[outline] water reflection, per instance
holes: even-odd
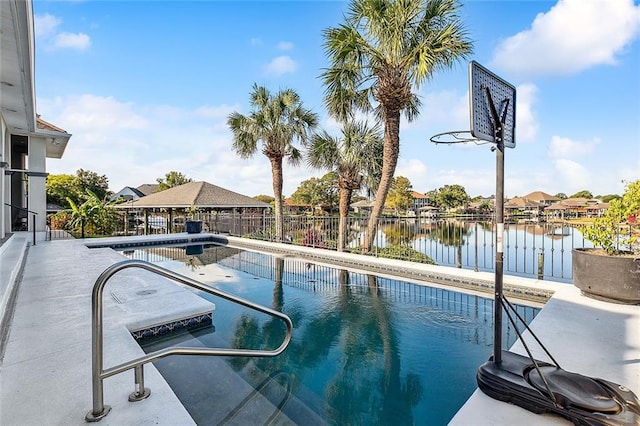
[[[294,395],[282,409],[283,416],[298,424],[446,424],[475,389],[475,370],[491,353],[493,307],[492,300],[435,288],[417,286],[406,282],[327,267],[290,258],[276,257],[254,252],[237,252],[233,254],[221,247],[208,247],[199,259],[217,259],[216,263],[201,265],[204,270],[210,267],[222,268],[230,279],[212,282],[215,287],[271,307],[290,316],[294,324],[294,334],[290,346],[281,356],[274,358],[230,358],[224,361],[248,383],[257,388],[269,380],[274,380],[264,395],[275,407],[285,400],[289,389]],[[214,317],[215,329],[196,335],[201,344],[236,348],[273,349],[280,344],[286,331],[281,321],[249,311],[225,301],[213,299],[216,306]],[[175,389],[184,389],[185,395],[178,395],[189,410],[218,410],[193,416],[199,419],[220,419],[232,415],[219,410],[226,408],[202,402],[233,390],[222,377],[200,385],[197,372],[191,372],[189,385],[178,384],[197,363],[192,356],[181,364],[170,357],[156,364]],[[534,308],[518,308],[529,323],[537,312]],[[504,341],[511,345],[516,334],[506,327]],[[171,262],[172,269],[188,268],[183,262]],[[164,368],[178,368],[176,373],[165,372]],[[235,399],[242,401],[247,391]],[[194,403],[189,395],[199,395]]]
[[[415,250],[430,257],[440,265],[474,269],[484,271],[493,271],[495,264],[495,238],[492,221],[465,221],[453,219],[442,220],[420,219],[395,219],[380,226],[373,244],[378,247],[384,247],[390,244],[409,245]],[[545,279],[570,282],[572,277],[571,262],[571,249],[579,247],[592,247],[591,243],[585,240],[577,228],[565,224],[543,223],[520,223],[516,224],[505,224],[504,247],[505,273],[537,278],[540,266]],[[355,247],[362,241],[364,233],[364,228],[354,237],[348,246]]]

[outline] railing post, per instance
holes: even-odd
[[[108,405],[104,405],[103,390],[103,379],[102,375],[103,361],[102,317],[102,297],[104,281],[103,279],[104,273],[97,279],[101,282],[94,286],[92,294],[92,377],[93,409],[85,417],[86,422],[95,422],[99,421],[107,415],[112,408]]]
[[[478,272],[479,271],[478,264],[478,224],[479,223],[475,222],[474,237],[475,238],[474,245],[474,272]]]
[[[538,278],[539,280],[543,280],[544,276],[544,254],[541,250],[538,254]]]
[[[143,369],[145,364],[141,364],[134,367],[135,385],[135,391],[129,395],[128,401],[135,402],[143,400],[150,396],[151,393],[149,388],[144,388],[144,373]]]
[[[36,217],[34,213],[32,216],[32,224],[33,240],[33,244],[35,247],[36,243]]]

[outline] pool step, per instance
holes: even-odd
[[[269,380],[266,373],[257,366],[255,360],[251,359],[244,363],[247,358],[235,358],[240,362],[234,366],[234,359],[216,357],[170,356],[153,362],[155,366],[169,384],[197,424],[217,424],[236,425],[259,424],[286,425],[296,424],[315,425],[326,425],[325,421],[294,396],[287,395],[287,388],[281,384],[282,379],[289,380],[291,388],[298,386],[294,377],[284,377],[284,373]],[[212,331],[202,330],[192,333],[180,333],[165,337],[155,342],[149,342],[145,347],[145,351],[153,351],[170,346],[197,347],[226,346],[219,338],[214,338]],[[208,344],[202,342],[203,336]],[[261,383],[263,387],[257,391]]]

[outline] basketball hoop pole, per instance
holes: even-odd
[[[495,202],[496,242],[495,277],[494,294],[495,292],[494,313],[494,363],[499,364],[502,362],[502,319],[503,269],[503,244],[504,222],[504,142],[503,138],[506,107],[502,109],[502,117],[497,111],[491,96],[489,88],[485,87],[486,98],[491,114],[493,124],[494,132],[496,159],[496,200]]]

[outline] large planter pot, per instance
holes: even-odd
[[[185,223],[186,232],[191,234],[194,233],[201,233],[202,231],[202,221],[187,220]]]
[[[585,295],[596,298],[618,303],[631,304],[640,304],[640,256],[614,256],[595,254],[594,249],[572,249],[572,256],[573,282]]]

